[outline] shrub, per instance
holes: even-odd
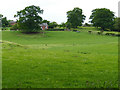
[[[76,32],[78,30],[73,30],[73,32]]]
[[[98,35],[101,35],[103,33],[101,32],[97,32]]]
[[[105,35],[110,35],[110,33],[105,33]]]
[[[3,26],[2,30],[6,30],[5,26],[4,28]]]
[[[46,30],[48,31],[64,31],[64,29],[53,29],[49,28],[49,29]]]
[[[115,36],[120,36],[120,34],[115,34]]]
[[[16,24],[14,25],[9,29],[12,30],[18,30],[18,25]]]

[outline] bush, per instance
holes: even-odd
[[[120,34],[110,33],[105,33],[105,35],[114,36],[120,36]]]
[[[73,30],[73,32],[76,32],[78,30]]]
[[[3,26],[2,30],[6,30],[5,26],[4,28]]]
[[[98,35],[102,35],[102,32],[97,32]]]
[[[49,22],[49,28],[53,29],[59,25],[55,22],[51,22],[50,24]]]
[[[116,34],[114,35],[119,37],[120,35],[120,34]]]
[[[12,30],[18,30],[18,25],[16,24],[14,25],[9,29]]]
[[[49,28],[49,29],[46,30],[48,31],[64,31],[64,29],[53,29]]]
[[[110,35],[110,33],[105,33],[105,35]]]

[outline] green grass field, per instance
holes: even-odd
[[[102,88],[100,87],[106,88],[108,87],[113,88],[117,88],[118,86],[118,37],[114,36],[110,36],[91,34],[84,32],[76,33],[78,32],[58,31],[48,31],[43,35],[42,33],[36,34],[24,34],[20,33],[17,31],[3,31],[2,34],[2,41],[3,39],[2,48],[2,66],[3,70],[2,75],[3,73],[2,82],[3,88],[96,88]]]

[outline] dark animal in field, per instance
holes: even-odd
[[[93,31],[89,31],[87,32],[91,34],[92,32]]]
[[[115,36],[115,34],[113,33],[110,34],[113,36]]]
[[[79,33],[81,31],[75,31]]]

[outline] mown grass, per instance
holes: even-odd
[[[23,34],[17,31],[4,31],[2,32],[3,36],[3,41],[2,45],[3,49],[2,57],[3,77],[3,88],[103,88],[117,88],[118,86],[118,38],[113,36],[98,35],[94,34],[90,34],[86,32],[82,32],[78,33],[77,32],[51,31],[46,32],[44,35],[42,33],[36,34]]]

